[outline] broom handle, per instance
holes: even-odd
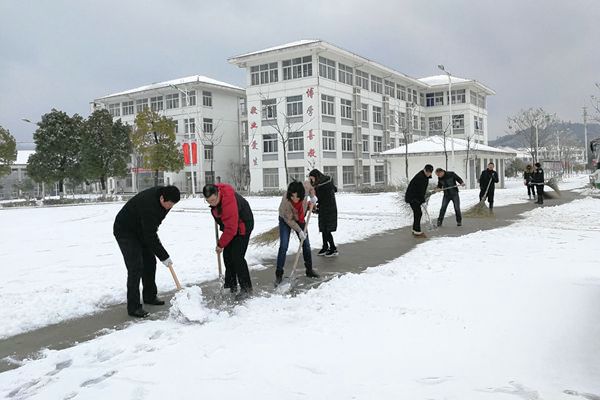
[[[222,274],[222,265],[220,253],[217,253],[218,269],[219,279],[221,279],[223,275]],[[216,245],[218,246],[219,235],[218,232],[218,226],[216,220],[215,222],[215,233]]]
[[[173,266],[173,264],[169,264],[169,266],[168,267],[174,281],[176,286],[177,290],[180,290],[181,289],[181,285],[175,272]]]
[[[293,277],[299,260],[300,252],[302,251],[302,247],[305,240],[301,240],[299,246],[298,250],[296,254],[291,274],[290,273],[290,278]],[[312,209],[310,209],[307,214],[307,217],[305,226],[303,231],[306,234],[310,218],[312,211]]]
[[[487,197],[488,192],[493,179],[491,176],[487,186],[486,190],[483,197],[481,201],[485,201],[485,200]]]

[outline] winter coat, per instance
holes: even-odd
[[[246,199],[236,192],[231,185],[223,183],[218,183],[217,186],[220,198],[219,204],[213,208],[211,205],[211,213],[223,233],[218,242],[218,247],[223,248],[227,247],[233,238],[238,235],[243,236],[250,234],[254,226],[254,221],[252,212],[249,204]]]
[[[532,175],[532,178],[531,183],[535,185],[544,185],[544,172],[542,168],[540,167],[538,168],[536,167]]]
[[[423,204],[425,201],[425,196],[431,177],[427,177],[423,170],[417,173],[412,179],[409,184],[406,190],[405,197],[405,201],[408,203],[412,203]]]
[[[491,192],[495,191],[495,183],[498,183],[499,181],[498,175],[496,171],[490,171],[488,168],[482,171],[479,182],[481,190]],[[489,189],[488,187],[489,184]]]
[[[146,247],[150,249],[161,261],[168,259],[169,255],[161,243],[157,233],[160,225],[169,211],[164,208],[160,203],[160,191],[162,187],[152,187],[137,194],[126,203],[116,216],[113,228],[113,233],[115,237],[136,237]]]
[[[458,184],[464,184],[463,180],[455,173],[451,171],[446,171],[443,177],[438,179],[438,183],[437,188],[446,188],[454,186]],[[455,187],[451,189],[444,190],[444,196],[451,196],[458,193],[458,187]]]
[[[287,193],[285,193],[282,198],[279,208],[279,216],[295,231],[299,233],[303,230],[298,223],[299,219],[298,211],[294,207],[291,201],[287,199]],[[309,182],[304,182],[304,186],[307,196],[309,196],[311,192],[314,193],[313,189]],[[308,208],[309,203],[305,195],[305,198],[301,200],[303,204],[303,209],[305,215]],[[311,196],[313,199],[315,197]]]
[[[529,184],[531,182],[532,178],[533,172],[529,171],[531,170],[525,170],[523,174],[523,178],[525,182],[525,184]]]
[[[315,187],[319,217],[318,223],[320,232],[335,232],[337,229],[337,208],[335,194],[337,192],[337,188],[334,183],[332,178],[328,176],[325,176]]]

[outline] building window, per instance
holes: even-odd
[[[136,113],[141,113],[146,109],[148,109],[148,99],[146,98],[144,99],[140,99],[136,100]]]
[[[251,66],[250,68],[251,80],[251,84],[252,86],[261,84],[260,83],[260,79],[259,66]]]
[[[339,82],[350,85],[353,85],[353,68],[340,63],[338,63],[338,74]]]
[[[419,130],[419,117],[417,115],[413,115],[413,130]]]
[[[213,183],[215,182],[214,175],[215,177],[215,172],[213,171],[205,171],[204,176],[205,174],[205,183],[208,184]]]
[[[383,137],[381,136],[373,136],[373,152],[376,153],[380,153],[382,152],[383,144]]]
[[[203,100],[203,106],[208,107],[212,107],[212,92],[208,91],[204,91],[202,92]]]
[[[375,183],[384,183],[384,166],[383,166],[378,165],[374,166],[374,173]]]
[[[405,86],[399,85],[397,85],[397,90],[396,95],[397,99],[402,100],[406,100],[406,90]]]
[[[402,112],[398,112],[398,121],[399,129],[403,130],[407,128],[407,124],[406,113]]]
[[[443,130],[443,125],[442,118],[443,117],[440,116],[436,117],[430,117],[428,121],[429,121],[429,134],[432,135],[439,135],[441,134]]]
[[[288,152],[303,152],[304,150],[304,137],[303,132],[290,132],[288,135]]]
[[[416,103],[420,100],[418,100],[418,96],[417,91],[413,89],[412,92],[412,102]],[[409,91],[412,89],[408,89]]]
[[[362,152],[364,153],[368,153],[369,151],[369,135],[362,135]]]
[[[132,101],[122,102],[122,113],[124,116],[129,115],[133,115],[134,113],[134,102]]]
[[[303,108],[302,97],[301,95],[299,96],[291,96],[286,98],[287,102],[287,117],[300,116],[304,115],[303,114]]]
[[[213,133],[213,119],[204,118],[203,121],[203,133],[205,134],[209,133]]]
[[[333,116],[336,114],[334,113],[335,107],[334,98],[335,97],[326,95],[322,94],[321,97],[322,115],[329,116]]]
[[[340,99],[341,107],[341,118],[346,119],[352,119],[352,100]]]
[[[158,96],[154,97],[150,97],[150,107],[152,111],[159,111],[164,109],[163,96]]]
[[[342,133],[342,151],[345,152],[351,152],[353,151],[352,144],[352,133]]]
[[[371,75],[371,89],[373,92],[381,94],[382,92],[382,78],[377,77],[373,75]]]
[[[279,187],[279,179],[278,168],[264,168],[263,171],[263,185],[264,189],[278,189]]]
[[[474,116],[474,126],[475,134],[477,134],[482,135],[484,130],[483,119],[484,118],[480,117]]]
[[[426,101],[425,106],[428,107],[438,106],[443,105],[443,92],[437,92],[433,93],[427,93],[425,97],[426,97]]]
[[[419,105],[424,106],[425,104],[425,97],[424,93],[419,93]]]
[[[453,129],[464,129],[464,114],[461,114],[457,115],[453,115],[452,117]]]
[[[319,57],[319,75],[322,77],[333,80],[336,80],[336,63],[332,60],[323,57]]]
[[[264,134],[263,137],[263,153],[277,153],[278,151],[278,143],[277,134]]]
[[[363,104],[365,103],[361,104],[361,122],[366,123],[370,122],[369,121],[368,114],[369,116],[368,105],[369,104]]]
[[[470,103],[477,106],[477,107],[484,108],[486,107],[486,100],[485,95],[480,95],[477,93],[471,90],[470,93]]]
[[[384,86],[385,92],[384,90],[385,95],[390,96],[388,97],[394,98],[395,96],[395,83],[387,80],[384,81],[385,88]]]
[[[190,90],[192,91],[187,91],[187,97],[186,95],[182,93],[181,96],[181,102],[183,107],[188,106],[195,106],[196,104],[196,91],[194,90]]]
[[[335,151],[336,149],[336,137],[335,132],[331,131],[323,131],[322,133],[323,145],[323,150],[326,151]]]
[[[426,122],[425,117],[420,117],[420,125],[421,131],[425,132],[424,131],[426,130]]]
[[[250,68],[251,78],[251,85],[256,85],[263,84],[274,83],[278,82],[278,62],[263,64],[257,66],[253,66]]]
[[[465,89],[462,89],[458,90],[452,90],[451,94],[452,104],[459,104],[466,103],[466,93]]]
[[[365,72],[358,70],[356,70],[356,85],[365,90],[369,90],[369,75]]]
[[[288,167],[288,173],[290,180],[290,181],[303,182],[304,182],[305,176],[304,168],[302,167]]]
[[[381,107],[373,106],[373,123],[376,124],[381,124],[382,122],[382,109]]]
[[[214,151],[213,145],[207,145],[205,146],[204,147],[204,156],[205,160],[212,160],[213,158],[213,149]]]
[[[306,56],[289,60],[285,60],[282,62],[283,72],[283,80],[288,80],[295,79],[312,76],[312,56]]]
[[[276,99],[270,99],[266,100],[262,100],[261,102],[262,112],[262,119],[265,120],[273,120],[277,119],[277,104]]]
[[[186,134],[195,133],[195,120],[194,118],[190,118],[188,119],[184,119],[184,133]]]
[[[331,177],[332,179],[332,183],[338,182],[337,181],[337,167],[335,166],[324,166],[323,169],[323,173],[326,175]]]
[[[353,185],[354,183],[354,167],[352,166],[344,166],[342,167],[343,177],[343,184],[346,185]]]
[[[363,166],[363,183],[370,183],[370,166]]]
[[[120,103],[117,103],[113,104],[109,104],[108,108],[109,112],[112,117],[116,117],[120,116]]]

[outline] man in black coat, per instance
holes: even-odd
[[[531,184],[536,187],[537,195],[537,199],[536,204],[543,204],[544,196],[544,172],[539,162],[535,163],[535,168],[531,178]]]
[[[479,182],[480,184],[480,193],[479,195],[480,201],[485,200],[486,196],[489,204],[490,213],[493,209],[495,187],[495,183],[499,182],[498,174],[494,169],[494,163],[490,162],[486,170],[482,171]]]
[[[422,171],[418,172],[411,180],[406,190],[405,197],[405,201],[410,204],[414,217],[414,219],[412,231],[415,236],[423,236],[424,234],[421,230],[420,222],[422,215],[422,211],[421,207],[424,202],[425,204],[425,197],[430,179],[433,171],[433,165],[427,164]]]
[[[156,257],[167,267],[172,263],[157,234],[158,228],[169,211],[180,199],[180,190],[174,186],[159,186],[144,190],[136,195],[127,202],[116,216],[113,228],[113,232],[122,253],[128,271],[127,284],[127,308],[129,316],[140,317],[145,317],[149,314],[141,307],[139,285],[141,278],[143,285],[143,300],[145,304],[158,305],[163,305],[164,301],[157,297],[157,289],[155,281],[156,263]]]
[[[323,245],[321,250],[318,253],[319,256],[336,257],[339,253],[334,242],[332,232],[337,231],[337,206],[335,196],[337,189],[331,177],[323,174],[317,169],[312,169],[309,174],[310,183],[314,188],[317,199],[317,206],[319,218],[318,220],[319,230],[322,234]]]
[[[435,172],[438,178],[438,183],[436,191],[443,190],[444,194],[442,203],[437,222],[438,227],[442,225],[445,214],[450,201],[453,202],[456,218],[457,226],[462,226],[462,216],[461,212],[458,185],[465,186],[463,180],[455,173],[451,171],[446,171],[441,168],[437,168]]]

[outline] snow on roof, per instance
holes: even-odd
[[[18,150],[17,152],[17,156],[16,160],[14,164],[22,165],[26,165],[28,161],[29,156],[35,153],[35,151],[33,150]]]
[[[161,82],[155,83],[120,92],[107,95],[99,98],[100,99],[135,93],[138,92],[156,89],[165,87],[174,86],[192,83],[201,83],[224,87],[226,88],[244,91],[243,88],[220,81],[205,76],[197,75]]]
[[[448,85],[448,75],[444,74],[445,75],[438,75],[421,78],[417,79],[426,84],[431,86],[444,85]],[[473,80],[451,76],[451,82],[454,84],[463,83],[472,81]]]
[[[441,136],[431,136],[431,137],[408,144],[408,154],[431,153],[444,153],[444,138]],[[467,140],[454,138],[454,151],[466,151],[469,147],[470,151],[474,150],[498,153],[504,153],[508,155],[513,155],[516,153],[481,144],[473,143],[468,146]],[[400,146],[400,147],[388,150],[380,154],[383,155],[404,155],[406,152],[406,146]],[[447,151],[450,151],[452,147],[452,141],[450,138],[446,138],[446,147]]]
[[[315,39],[305,39],[292,42],[281,45],[272,47],[253,52],[247,53],[233,57],[231,58],[233,59],[245,57],[259,54],[274,51],[305,45],[314,43],[321,42],[321,40]]]

